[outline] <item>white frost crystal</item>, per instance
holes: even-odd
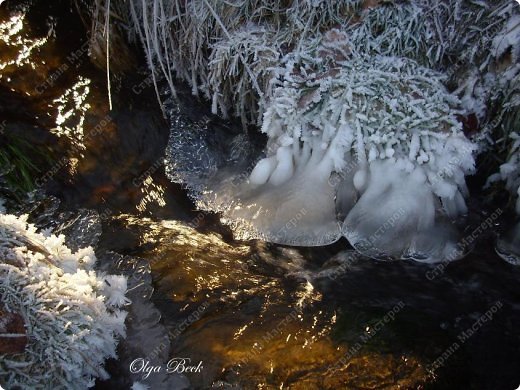
[[[93,386],[95,378],[106,378],[107,374],[103,367],[105,359],[116,356],[117,338],[125,336],[125,312],[119,308],[128,302],[124,296],[126,289],[126,278],[119,276],[97,274],[93,268],[96,258],[92,248],[83,248],[74,253],[64,244],[64,236],[38,233],[33,225],[27,223],[26,216],[19,217],[1,212],[0,217],[0,302],[3,311],[17,313],[23,317],[28,341],[24,352],[4,355],[0,360],[0,377],[3,385],[9,388],[85,388]]]
[[[107,297],[106,304],[111,307],[120,307],[126,305],[130,303],[129,299],[125,297],[125,295],[127,288],[127,280],[125,276],[119,275],[109,275],[104,278],[105,283],[103,291],[105,296]]]

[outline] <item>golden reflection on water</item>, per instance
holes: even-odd
[[[311,279],[288,280],[284,263],[273,272],[271,263],[268,270],[261,267],[261,257],[254,254],[268,249],[262,244],[227,243],[217,233],[201,233],[184,223],[176,221],[154,222],[150,220],[123,216],[128,227],[141,229],[141,245],[153,243],[155,247],[143,254],[151,263],[157,289],[155,294],[166,325],[172,329],[195,308],[208,303],[208,308],[201,317],[173,339],[171,357],[186,356],[196,361],[204,360],[204,373],[188,376],[196,388],[207,388],[212,385],[236,384],[245,389],[274,389],[399,388],[414,388],[427,380],[427,373],[420,360],[416,357],[364,349],[352,353],[346,343],[336,341],[332,335],[337,323],[336,309],[323,304],[324,295],[313,286]]]
[[[43,93],[47,92],[48,88],[39,89],[40,86],[45,87],[50,79],[53,70],[61,66],[63,61],[56,55],[51,56],[46,54],[54,53],[55,49],[54,42],[54,27],[50,22],[47,33],[43,35],[33,32],[27,19],[24,11],[10,12],[0,7],[0,83],[11,91],[29,97],[37,98]],[[38,103],[44,113],[47,108],[49,99],[40,99]]]
[[[79,150],[85,150],[84,139],[84,128],[85,116],[91,107],[87,102],[90,91],[90,79],[79,76],[77,82],[64,91],[62,95],[52,102],[56,104],[57,112],[55,121],[56,126],[50,131],[59,137],[65,137]]]
[[[2,60],[0,60],[0,71],[2,71],[9,66],[14,66],[18,67],[29,64],[34,70],[35,64],[31,62],[31,55],[34,50],[44,45],[47,41],[48,37],[33,39],[24,36],[23,29],[25,17],[25,13],[19,13],[11,16],[8,20],[0,21],[0,46],[2,53]],[[0,72],[0,79],[3,77]],[[49,36],[51,31],[50,29]]]
[[[150,204],[154,203],[161,207],[166,206],[166,202],[164,198],[165,192],[165,188],[160,184],[156,183],[152,175],[148,175],[142,182],[139,188],[141,194],[141,198],[136,207],[137,211],[144,213],[148,208]]]

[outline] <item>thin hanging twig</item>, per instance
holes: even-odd
[[[105,24],[106,46],[106,57],[107,79],[107,84],[108,94],[109,106],[110,112],[112,109],[111,86],[110,77],[110,63],[109,59],[110,55],[109,37],[110,25],[109,27],[110,19],[110,0],[107,0],[107,8],[105,14],[106,15],[105,20]]]

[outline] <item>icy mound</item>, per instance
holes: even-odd
[[[333,232],[329,219],[336,199],[340,215],[347,215],[342,231],[355,247],[371,255],[408,256],[420,259],[439,260],[454,248],[454,238],[451,234],[435,232],[440,241],[432,245],[431,231],[439,228],[438,219],[455,218],[467,212],[464,197],[467,193],[464,176],[474,170],[473,153],[475,146],[466,139],[456,118],[458,100],[447,92],[438,73],[417,65],[414,61],[402,58],[353,56],[345,61],[337,61],[348,55],[348,46],[334,46],[332,50],[335,60],[324,67],[320,60],[330,52],[330,44],[319,48],[315,60],[290,61],[266,105],[262,130],[269,136],[267,157],[258,163],[250,176],[248,186],[258,194],[253,200],[257,210],[287,209],[287,202],[291,204],[291,212],[305,209],[313,203],[322,207],[320,216],[309,213],[298,222],[303,226],[314,226],[313,232],[329,234]],[[338,183],[332,185],[331,174],[339,175]],[[393,215],[393,225],[389,230],[386,223]],[[252,213],[248,219],[254,224],[256,216]],[[275,211],[271,215],[284,215]],[[374,241],[374,235],[382,237]],[[388,230],[382,235],[381,228]]]
[[[392,258],[409,258],[417,261],[432,262],[448,259],[453,261],[462,254],[457,251],[458,232],[448,215],[457,216],[465,211],[464,199],[459,191],[453,188],[452,198],[444,197],[442,202],[432,189],[422,167],[416,167],[410,172],[405,169],[397,167],[393,161],[385,161],[375,161],[369,164],[368,174],[370,178],[359,200],[352,209],[345,220],[343,227],[343,233],[354,247],[363,254],[377,259]]]
[[[467,212],[464,199],[467,194],[464,177],[474,170],[473,154],[475,147],[463,134],[458,119],[458,100],[447,92],[438,73],[420,66],[414,60],[382,56],[368,57],[352,54],[346,42],[332,45],[330,38],[342,35],[333,30],[316,50],[316,57],[288,57],[285,67],[277,69],[278,78],[271,81],[272,96],[264,97],[262,107],[264,113],[262,130],[269,138],[262,158],[252,159],[244,150],[251,150],[247,138],[236,136],[228,143],[217,129],[203,129],[186,123],[177,111],[173,116],[172,135],[167,153],[172,159],[168,171],[170,176],[191,186],[199,208],[221,212],[224,221],[233,226],[237,239],[259,238],[282,244],[312,246],[333,243],[343,234],[359,250],[373,257],[412,258],[423,261],[441,260],[453,252],[457,234],[450,222]],[[214,165],[204,163],[200,156],[219,156]]]
[[[340,236],[340,227],[336,217],[334,200],[335,191],[328,181],[329,175],[323,173],[318,152],[313,156],[302,157],[301,167],[297,170],[293,167],[293,159],[290,149],[286,147],[279,149],[275,157],[266,158],[258,162],[251,174],[250,178],[234,186],[228,180],[210,183],[210,189],[202,194],[205,207],[222,212],[225,222],[233,226],[236,237],[242,239],[257,238],[281,244],[311,246],[325,245],[336,241]]]
[[[125,335],[125,312],[119,308],[128,303],[126,296],[127,280],[124,276],[98,274],[92,269],[96,259],[93,248],[89,247],[73,252],[65,245],[65,237],[52,235],[47,231],[38,233],[33,225],[27,223],[25,218],[7,214],[0,213],[0,313],[0,334],[3,355],[0,361],[0,377],[3,385],[9,388],[87,388],[93,386],[95,378],[104,378],[108,376],[103,367],[105,359],[116,356],[117,339]],[[10,329],[10,319],[22,319],[15,330]]]

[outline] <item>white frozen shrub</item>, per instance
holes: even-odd
[[[334,171],[340,173],[349,161],[344,159],[345,151],[355,154],[359,164],[376,160],[392,159],[410,173],[416,167],[422,167],[436,194],[441,197],[452,198],[457,186],[463,191],[464,183],[460,179],[473,170],[472,145],[461,132],[461,123],[456,119],[458,99],[448,93],[442,83],[442,75],[417,65],[414,61],[402,58],[354,56],[338,66],[324,69],[313,68],[314,64],[300,64],[290,61],[272,98],[266,103],[262,131],[269,135],[268,149],[278,153],[280,149],[290,151],[296,166],[300,164],[300,155],[322,149],[324,176]],[[435,176],[444,168],[451,168],[442,179]]]
[[[28,342],[23,353],[4,355],[0,361],[0,377],[8,388],[86,388],[93,386],[95,378],[108,378],[102,364],[108,357],[116,357],[117,339],[125,336],[125,323],[126,312],[120,308],[129,302],[124,296],[126,289],[126,277],[98,274],[93,268],[96,258],[92,247],[81,249],[74,253],[65,244],[63,235],[57,236],[49,232],[38,232],[33,224],[28,224],[25,216],[19,217],[1,212],[0,220],[0,301],[4,311],[18,313],[24,318]]]
[[[207,0],[194,1],[166,0],[149,2],[130,0],[134,29],[139,32],[152,69],[170,81],[172,73],[191,84],[193,94],[202,94],[212,102],[212,113],[241,118],[243,124],[259,124],[268,138],[266,149],[249,176],[244,174],[244,167],[219,166],[217,175],[202,175],[190,185],[199,207],[221,212],[226,223],[232,224],[239,238],[259,238],[294,245],[320,245],[333,242],[343,234],[359,249],[372,253],[428,261],[439,260],[453,250],[456,233],[449,225],[467,212],[465,176],[474,172],[475,155],[494,148],[516,129],[504,123],[516,106],[507,91],[518,75],[518,5],[512,1],[413,0],[397,1],[358,0],[228,1]],[[213,157],[212,141],[197,130],[181,141],[181,131],[174,131],[174,159],[185,161],[184,145],[192,146],[186,156],[200,155],[203,162]],[[379,227],[398,214],[396,226],[379,235]],[[478,122],[475,131],[467,124],[475,116]],[[171,177],[177,177],[173,163]]]
[[[278,215],[290,203],[309,210],[302,224],[317,224],[334,212],[334,197],[351,197],[340,201],[354,209],[343,209],[344,214],[348,214],[343,232],[354,244],[363,236],[383,225],[386,218],[404,208],[406,222],[401,221],[393,231],[406,246],[403,230],[415,232],[433,228],[438,208],[442,205],[444,215],[453,218],[466,213],[464,198],[467,193],[464,177],[474,170],[473,153],[476,147],[462,134],[461,125],[455,116],[458,112],[458,100],[445,90],[441,75],[404,58],[354,55],[346,61],[342,58],[348,51],[347,43],[336,42],[336,59],[344,60],[323,66],[324,47],[318,48],[318,58],[299,62],[290,59],[271,98],[266,102],[262,130],[269,135],[268,149],[270,153],[257,164],[250,177],[251,186],[266,193],[254,200],[257,207],[267,209],[275,207]],[[337,194],[330,190],[330,175],[334,172],[344,179]],[[283,187],[288,202],[275,202],[267,200],[268,194],[281,192]],[[304,191],[297,191],[295,182],[303,182]],[[329,39],[341,37],[340,32],[331,32]],[[322,207],[314,212],[316,201]],[[329,197],[323,207],[325,193]],[[380,209],[373,204],[386,205]]]

